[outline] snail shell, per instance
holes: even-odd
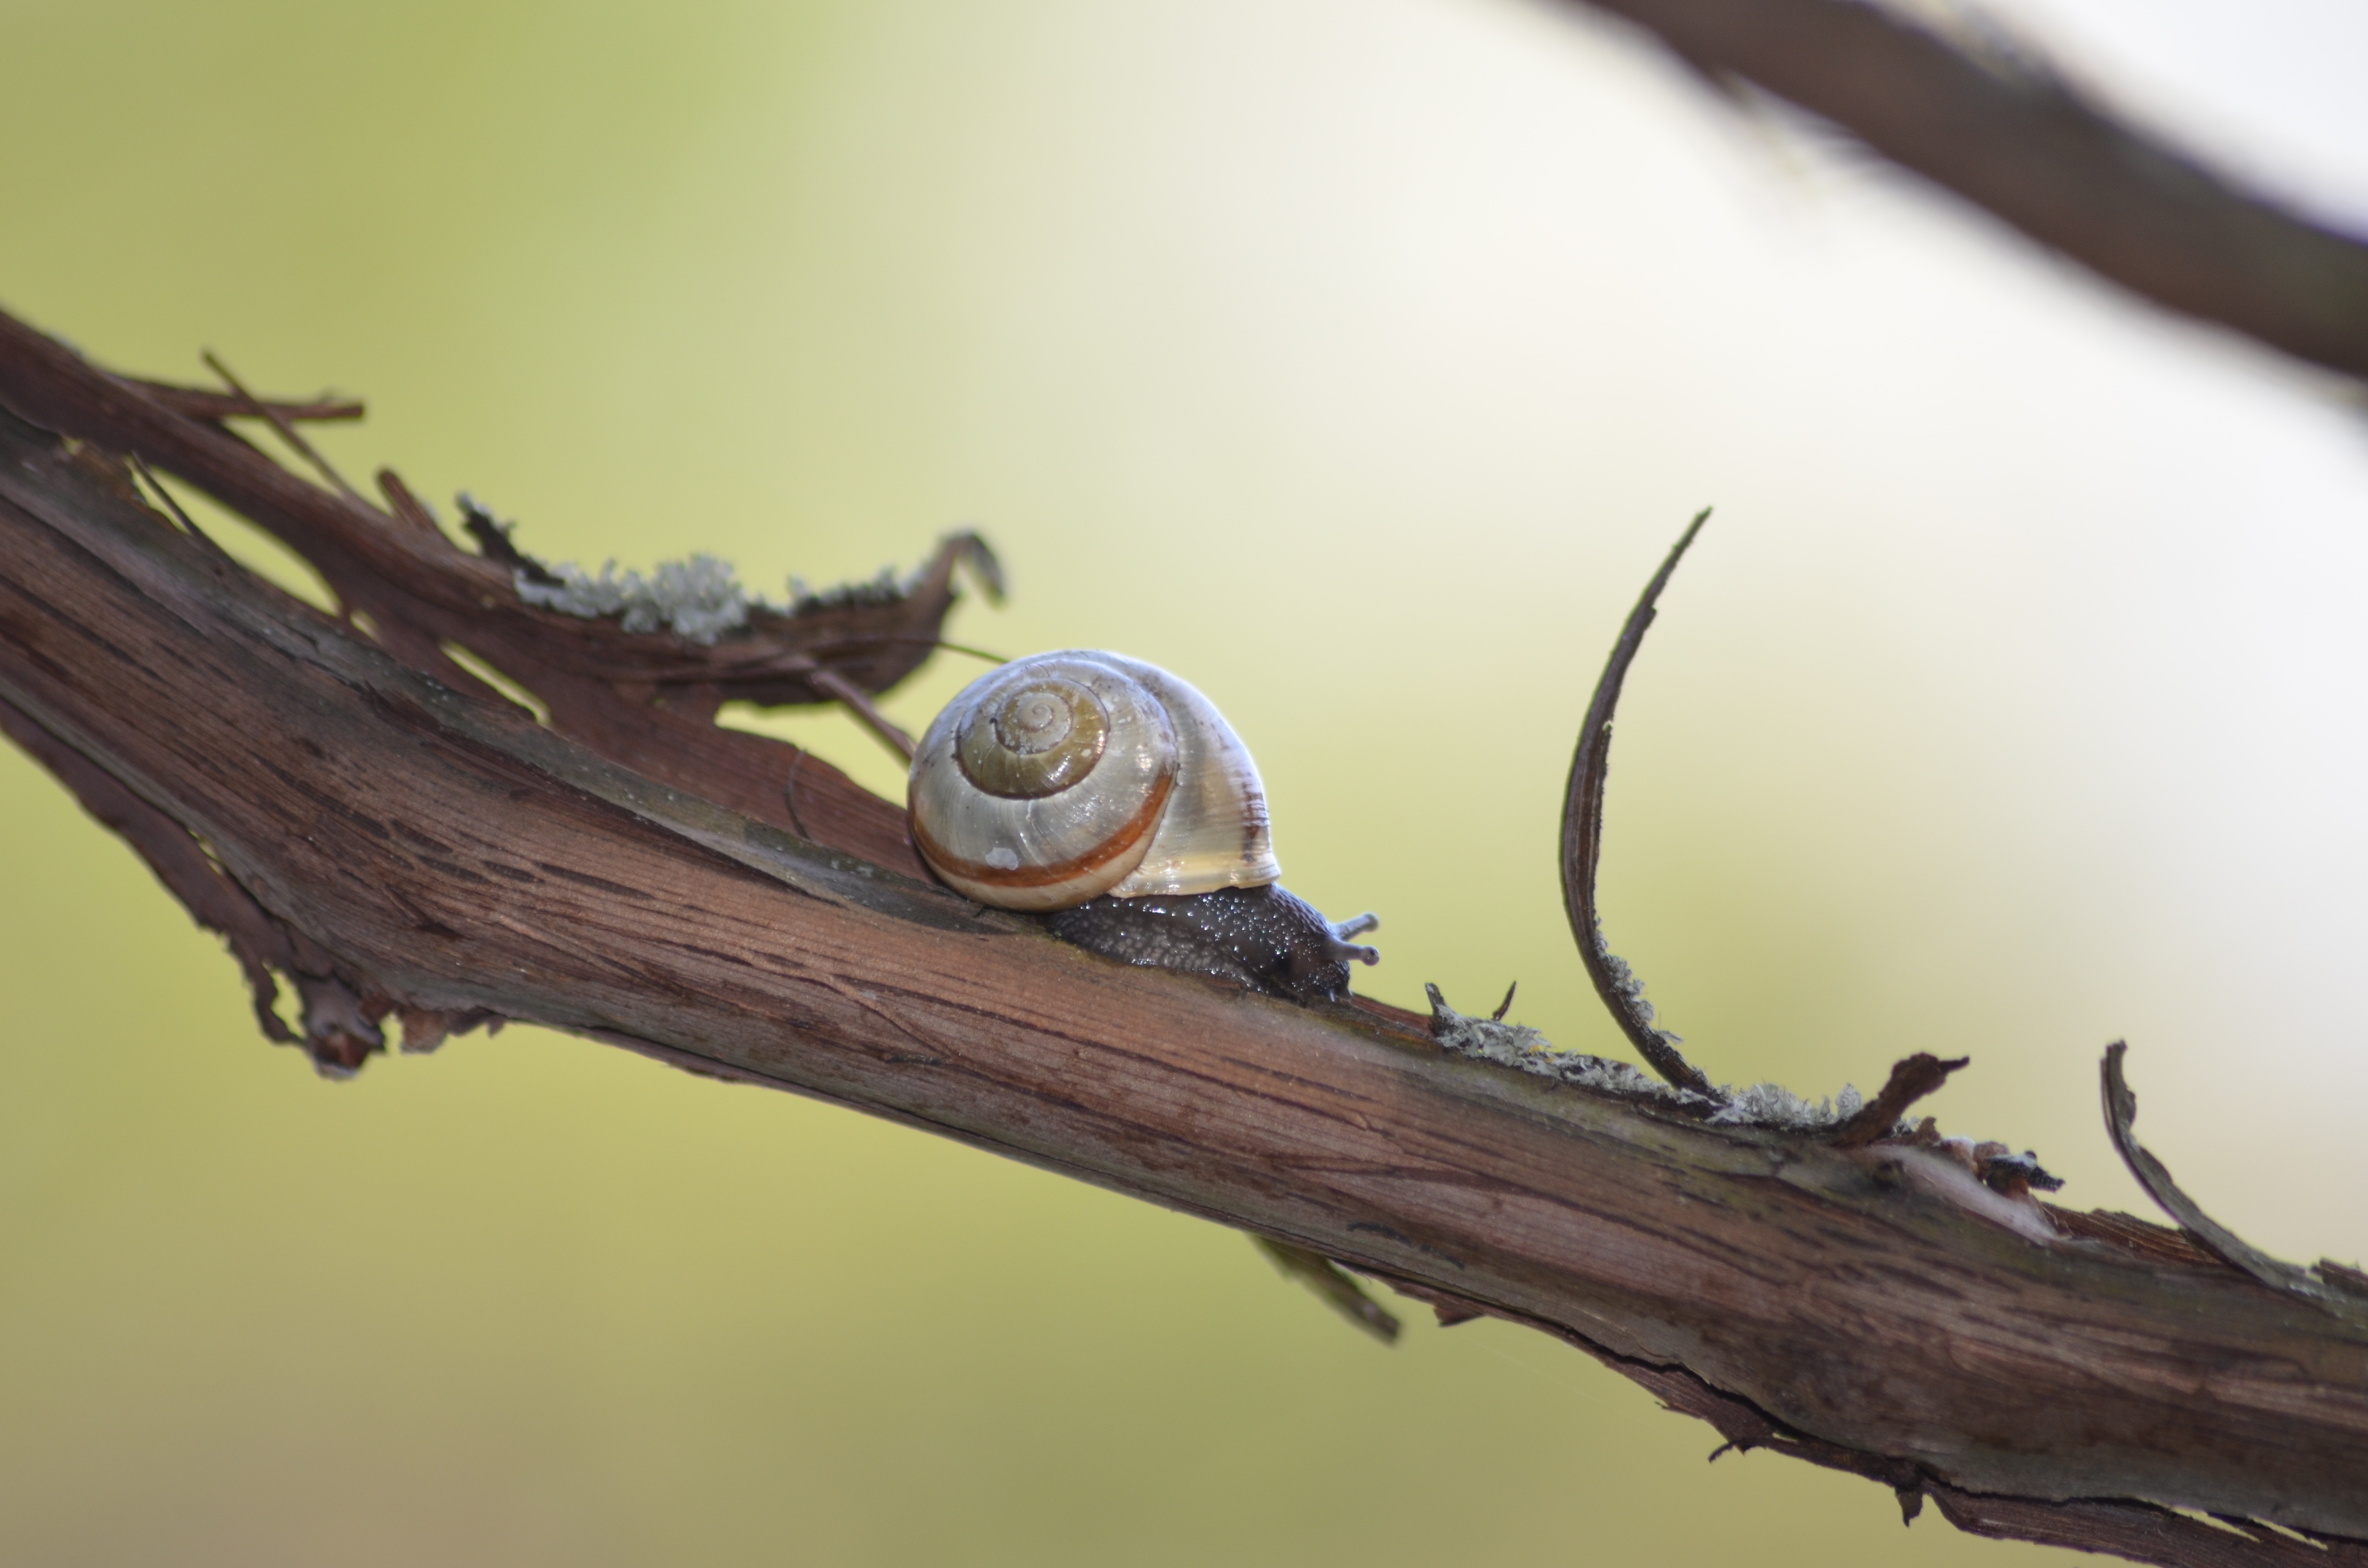
[[[1034,655],[1002,666],[965,688],[933,722],[918,744],[909,782],[912,838],[925,859],[951,887],[981,903],[1033,913],[1073,907],[1106,893],[1123,898],[1261,886],[1278,881],[1264,792],[1251,756],[1212,705],[1189,684],[1153,665],[1109,653],[1074,650]]]

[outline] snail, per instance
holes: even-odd
[[[1056,937],[1125,962],[1210,974],[1297,1001],[1347,994],[1349,961],[1378,962],[1378,953],[1349,939],[1379,924],[1372,915],[1335,925],[1280,886],[1263,787],[1248,752],[1215,708],[1189,684],[1153,665],[1110,653],[1072,650],[1037,654],[1005,665],[970,685],[931,722],[912,760],[908,811],[911,836],[926,863],[951,887],[979,903],[1041,915]]]

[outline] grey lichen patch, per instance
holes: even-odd
[[[1780,1085],[1762,1082],[1738,1092],[1722,1088],[1719,1100],[1667,1085],[1630,1063],[1560,1050],[1535,1028],[1459,1013],[1447,1004],[1436,985],[1426,985],[1433,1014],[1432,1036],[1448,1051],[1566,1084],[1618,1096],[1710,1110],[1707,1120],[1717,1125],[1758,1127],[1793,1131],[1816,1131],[1830,1128],[1858,1112],[1865,1101],[1854,1085],[1846,1085],[1837,1096],[1812,1102]],[[1615,972],[1633,983],[1623,964]]]
[[[616,617],[628,632],[645,633],[664,629],[689,642],[709,646],[746,626],[753,612],[767,612],[791,617],[830,609],[882,608],[909,599],[913,585],[899,578],[893,567],[883,567],[875,578],[815,591],[795,575],[789,579],[790,604],[785,608],[746,590],[730,562],[700,552],[679,562],[660,562],[647,578],[631,568],[620,572],[613,559],[604,562],[597,577],[570,561],[541,568],[542,579],[522,566],[513,571],[516,588],[524,603],[585,618]]]
[[[1868,1102],[1856,1085],[1846,1084],[1835,1096],[1811,1101],[1781,1085],[1763,1082],[1739,1091],[1720,1085],[1713,1097],[1668,1085],[1632,1064],[1558,1049],[1534,1027],[1459,1013],[1447,1004],[1437,986],[1427,984],[1434,1040],[1448,1052],[1578,1087],[1702,1112],[1708,1124],[1803,1133],[1825,1132],[1855,1117]],[[2044,1170],[2032,1153],[2013,1153],[2006,1144],[1941,1138],[1930,1117],[1918,1123],[1905,1119],[1895,1122],[1887,1137],[1937,1151],[1996,1192],[2014,1197],[2060,1188],[2063,1183]]]
[[[514,581],[520,598],[528,604],[588,619],[615,616],[627,632],[648,633],[664,629],[695,644],[709,645],[746,625],[751,609],[764,603],[747,594],[730,562],[700,552],[682,561],[659,563],[647,578],[630,569],[620,574],[613,559],[605,562],[596,577],[570,561],[545,569],[552,582],[537,581],[523,568],[514,569]]]
[[[515,589],[524,604],[586,619],[616,618],[625,631],[641,635],[663,631],[706,647],[746,628],[754,614],[791,617],[834,609],[882,608],[910,599],[921,575],[901,580],[893,566],[884,566],[874,579],[816,591],[797,576],[789,578],[789,606],[778,606],[744,587],[732,562],[704,552],[655,566],[648,576],[608,560],[595,575],[572,561],[549,565],[518,550],[514,540],[515,523],[502,520],[476,498],[463,492],[457,499],[464,527],[488,558],[510,565]],[[990,552],[972,537],[970,556],[993,596],[1001,584]]]
[[[1640,1020],[1648,1025],[1653,1023],[1656,1016],[1654,1005],[1644,997],[1645,983],[1626,960],[1610,950],[1602,937],[1600,916],[1595,923],[1597,947],[1610,973],[1613,988],[1632,1007]],[[1660,1034],[1673,1042],[1681,1043],[1680,1038],[1660,1029]]]
[[[1703,1096],[1663,1084],[1634,1065],[1574,1051],[1559,1051],[1535,1028],[1459,1013],[1447,1004],[1436,985],[1426,985],[1433,1014],[1432,1037],[1452,1054],[1474,1058],[1570,1085],[1632,1098],[1651,1099],[1708,1107],[1712,1103]]]
[[[1854,1085],[1847,1085],[1830,1100],[1809,1101],[1780,1085],[1763,1082],[1731,1095],[1726,1104],[1709,1119],[1713,1124],[1767,1126],[1793,1131],[1816,1131],[1834,1126],[1856,1114],[1864,1104],[1863,1096]]]

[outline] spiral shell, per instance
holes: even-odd
[[[1029,911],[1060,910],[1107,893],[1121,897],[1199,892],[1270,883],[1278,879],[1263,790],[1248,752],[1214,708],[1190,685],[1151,665],[1100,651],[1042,653],[1004,665],[965,688],[933,722],[918,744],[909,784],[910,831],[922,857],[951,886],[981,903]]]

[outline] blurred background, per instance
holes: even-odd
[[[2074,1204],[2146,1210],[2099,1126],[2097,1059],[2126,1036],[2145,1138],[2222,1221],[2290,1258],[2368,1253],[2367,899],[2368,425],[2326,380],[2130,301],[1787,114],[1736,114],[1629,33],[1521,0],[1033,0],[502,4],[0,0],[0,302],[120,369],[199,381],[209,346],[260,389],[365,394],[370,422],[322,437],[349,472],[389,462],[439,503],[470,487],[545,557],[636,566],[709,549],[769,592],[911,566],[948,528],[982,528],[1010,570],[1008,607],[963,606],[951,635],[1001,652],[1107,645],[1175,668],[1224,708],[1263,767],[1289,885],[1336,915],[1379,910],[1384,963],[1360,985],[1412,1006],[1428,979],[1473,1009],[1520,981],[1516,1015],[1571,1046],[1618,1053],[1570,949],[1552,857],[1574,727],[1623,610],[1690,514],[1718,506],[1629,684],[1611,783],[1606,928],[1713,1077],[1827,1094],[1919,1048],[1975,1060],[1931,1106],[1946,1130],[2035,1148]],[[788,1096],[713,1085],[588,1042],[518,1028],[327,1083],[256,1034],[234,966],[44,774],[0,748],[0,1560],[51,1563],[1165,1563],[1958,1562],[2036,1555],[1899,1519],[1881,1489],[1762,1453],[1702,1463],[1717,1439],[1571,1350],[1493,1323],[1366,1342],[1226,1231]],[[2368,13],[2341,0],[2023,0],[2002,14],[2129,111],[2325,218],[2368,227]],[[743,717],[802,739],[892,794],[902,770],[840,719]],[[916,728],[979,666],[946,654],[889,705]]]

